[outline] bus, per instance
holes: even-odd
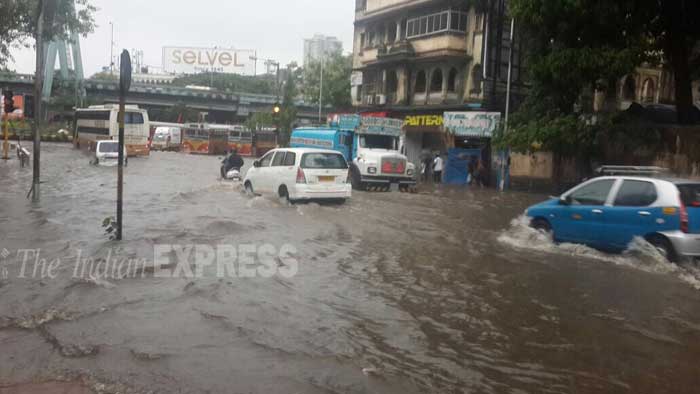
[[[253,139],[252,133],[245,126],[235,125],[197,124],[188,124],[183,127],[182,132],[182,151],[186,153],[198,154],[219,155],[235,149],[242,155],[247,156],[251,155]]]
[[[254,132],[255,136],[254,138],[255,140],[254,144],[255,152],[254,152],[257,157],[261,157],[269,151],[278,148],[278,136],[277,132],[273,129],[262,129]]]
[[[119,133],[118,115],[119,111],[119,105],[102,105],[100,106],[93,106],[83,109],[77,109],[75,113],[74,144],[76,148],[94,151],[99,140],[117,140]],[[149,142],[150,131],[149,126],[149,119],[147,111],[132,105],[127,105],[125,113],[125,145],[128,157],[141,156],[146,156],[150,155]]]

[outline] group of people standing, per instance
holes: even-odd
[[[442,183],[443,179],[443,175],[445,168],[445,162],[441,155],[437,154],[433,156],[426,156],[422,163],[421,168],[422,179],[426,183],[430,181],[432,173],[432,179],[434,183]],[[467,174],[466,185],[472,185],[485,186],[487,173],[483,160],[476,156],[471,156],[468,161],[467,168]]]

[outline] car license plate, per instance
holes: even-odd
[[[400,185],[397,183],[392,183],[390,187],[390,190],[393,192],[399,191],[400,189]]]
[[[319,176],[318,178],[319,182],[325,182],[323,183],[329,182],[333,182],[335,181],[335,177],[333,176]]]

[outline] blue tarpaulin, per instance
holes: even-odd
[[[470,161],[477,161],[482,158],[482,149],[471,149],[453,148],[448,151],[448,157],[444,179],[445,184],[460,185],[466,185],[468,178],[468,167]]]

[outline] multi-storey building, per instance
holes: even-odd
[[[427,155],[445,151],[449,146],[476,148],[484,150],[484,158],[488,160],[489,138],[472,138],[452,139],[442,131],[444,112],[470,111],[505,112],[506,84],[510,68],[512,86],[512,104],[518,104],[523,86],[520,69],[521,50],[516,36],[511,57],[511,22],[505,15],[505,0],[495,0],[479,2],[463,0],[356,0],[352,89],[353,103],[360,112],[405,119],[405,151],[410,160],[417,163]]]
[[[341,54],[343,50],[343,45],[341,41],[335,37],[327,36],[317,34],[312,38],[304,39],[304,65],[307,65],[312,62],[319,61],[323,58],[331,54]]]

